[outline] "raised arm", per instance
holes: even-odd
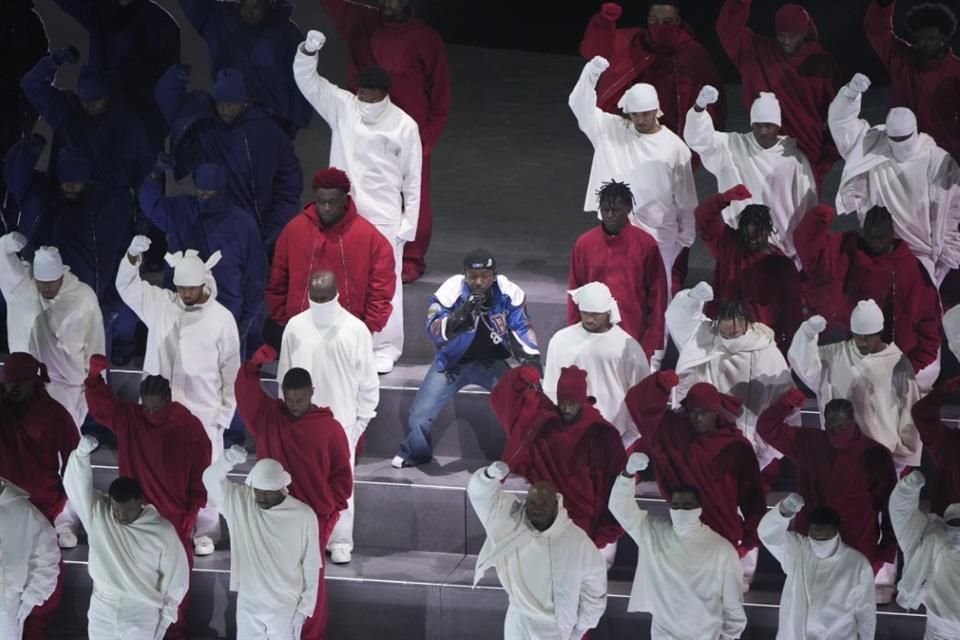
[[[830,205],[818,205],[804,215],[794,231],[794,244],[803,269],[813,284],[828,283],[844,279],[846,274],[839,272],[842,235],[831,232],[831,226],[835,218],[835,210]]]
[[[862,98],[862,94],[869,89],[870,81],[865,75],[857,73],[848,84],[841,87],[828,109],[828,126],[841,157],[846,160],[853,152],[870,128],[869,123],[860,117]]]
[[[64,490],[71,505],[86,530],[90,531],[94,507],[97,500],[104,499],[95,490],[93,486],[93,473],[89,455],[100,445],[93,436],[83,436],[80,440],[79,444],[69,457],[63,479]]]
[[[648,448],[656,436],[668,411],[673,388],[679,384],[679,379],[676,373],[670,369],[652,374],[628,391],[625,401],[630,414],[640,433],[641,437],[646,440]]]
[[[683,139],[693,152],[698,153],[706,169],[715,175],[724,169],[724,163],[732,161],[729,151],[728,140],[729,134],[716,131],[712,116],[706,109],[719,101],[719,91],[711,86],[704,86],[699,93],[696,103],[687,113],[683,133]]]
[[[519,502],[520,498],[503,492],[501,482],[509,473],[509,468],[504,462],[495,462],[489,466],[480,469],[473,474],[468,484],[467,493],[473,508],[490,537],[492,522],[498,513],[508,512],[513,504]]]
[[[41,58],[34,67],[23,76],[20,83],[21,88],[30,103],[54,130],[60,127],[70,114],[71,106],[69,93],[56,88],[53,84],[58,67],[62,64],[73,64],[79,59],[74,47],[68,47]]]
[[[795,416],[806,400],[805,394],[798,389],[792,388],[773,402],[760,414],[757,424],[757,433],[766,442],[789,458],[795,459],[798,452],[798,440],[801,433],[801,427],[794,427],[789,425],[791,416]]]
[[[788,351],[787,358],[792,369],[805,385],[816,393],[819,393],[822,376],[823,363],[821,359],[818,343],[819,335],[826,327],[826,321],[822,316],[816,315],[803,322],[795,334]]]
[[[121,259],[116,278],[116,288],[122,300],[149,328],[165,304],[171,304],[171,298],[169,292],[149,284],[142,279],[139,272],[139,267],[142,260],[142,254],[150,248],[150,240],[145,236],[137,236],[133,239],[125,257]]]
[[[758,526],[758,534],[762,543],[771,554],[781,565],[785,573],[792,573],[792,560],[796,557],[800,542],[798,534],[788,531],[789,526],[797,512],[803,508],[804,503],[802,497],[795,493],[789,495],[766,512]]]
[[[209,21],[214,20],[214,12],[217,10],[220,3],[215,0],[179,0],[180,5],[184,13],[188,20],[194,28],[202,37]]]
[[[184,196],[176,197],[165,197],[163,192],[165,179],[165,172],[173,168],[172,159],[162,153],[150,173],[145,177],[138,191],[138,201],[140,209],[147,218],[162,231],[169,236],[179,235],[181,230],[194,222],[198,216],[198,211],[195,207],[191,206],[188,198]]]
[[[597,106],[596,86],[600,76],[609,66],[609,62],[605,58],[595,57],[585,65],[577,82],[568,99],[568,105],[576,118],[580,129],[595,147],[599,144],[602,126],[604,118],[620,118],[616,115],[606,114]]]
[[[235,444],[207,468],[202,475],[202,481],[207,493],[207,506],[218,506],[224,513],[229,513],[229,497],[234,491],[241,490],[239,486],[235,485],[227,477],[229,472],[237,465],[245,461],[247,456],[246,450]]]
[[[584,60],[590,60],[598,56],[609,60],[613,59],[617,22],[622,14],[622,8],[616,2],[604,2],[600,11],[592,16],[588,23],[579,47],[579,51]]]
[[[738,242],[737,232],[726,224],[722,214],[723,210],[733,202],[748,199],[752,196],[749,190],[743,185],[738,185],[723,193],[717,194],[702,201],[695,211],[696,226],[700,236],[715,258],[719,257],[726,246]]]
[[[115,424],[125,410],[134,404],[120,401],[100,374],[109,367],[106,357],[102,355],[94,355],[90,360],[87,377],[84,383],[84,393],[90,415],[101,425],[116,433]]]
[[[731,61],[740,70],[742,63],[742,57],[752,52],[753,31],[747,26],[750,15],[751,0],[725,0],[719,12],[716,24],[716,31],[722,47]]]
[[[191,66],[184,64],[177,64],[171,66],[159,79],[155,88],[154,95],[157,105],[168,125],[172,126],[179,113],[184,102],[191,73]]]
[[[35,295],[35,288],[32,292],[33,280],[28,264],[21,260],[17,254],[28,244],[26,238],[20,232],[11,232],[0,237],[0,291],[9,306],[18,297],[22,295]]]
[[[522,473],[527,467],[530,451],[528,446],[546,423],[539,415],[542,410],[549,409],[551,404],[549,400],[539,387],[540,375],[535,367],[521,366],[510,369],[502,376],[494,387],[490,395],[490,404],[494,414],[507,435],[501,458]]]
[[[889,511],[894,532],[901,548],[909,560],[923,542],[923,535],[927,527],[930,517],[922,513],[919,508],[919,502],[920,492],[926,481],[921,471],[915,470],[898,482],[890,497],[889,506]]]
[[[890,70],[894,61],[910,54],[913,46],[895,35],[893,20],[896,6],[894,0],[874,0],[868,5],[864,19],[864,30],[871,47],[886,68]]]
[[[274,361],[277,357],[276,351],[268,345],[262,345],[248,361],[242,364],[238,371],[235,384],[235,395],[237,402],[237,409],[244,423],[256,439],[260,438],[260,425],[265,419],[265,414],[273,400],[262,388],[260,376],[260,368],[264,363]]]
[[[679,351],[683,352],[683,347],[695,336],[702,325],[711,321],[703,312],[704,304],[715,299],[712,287],[707,282],[700,282],[694,288],[681,291],[675,296],[666,310],[665,319],[668,331]]]
[[[317,70],[317,51],[324,45],[325,37],[317,31],[309,31],[307,41],[298,48],[293,64],[293,72],[296,83],[302,94],[324,120],[332,128],[337,126],[340,111],[350,102],[354,99],[353,94],[336,86],[320,75]],[[308,53],[307,46],[315,47],[312,52]]]
[[[641,467],[646,468],[647,458],[645,454],[636,453],[631,455],[627,468],[623,473],[619,474],[612,487],[608,504],[608,509],[624,530],[639,545],[645,535],[648,525],[648,512],[639,508],[635,498],[636,483],[635,474]]]

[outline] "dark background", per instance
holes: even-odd
[[[579,43],[589,18],[600,9],[601,1],[581,0],[547,2],[543,0],[413,0],[417,14],[432,24],[448,43],[577,55]],[[873,53],[863,33],[862,23],[865,10],[872,0],[800,0],[817,23],[821,42],[835,57],[846,77],[859,70],[880,83],[887,78],[879,61]],[[710,50],[727,82],[739,82],[739,78],[716,39],[714,23],[724,0],[688,0],[681,5],[681,16],[693,28],[698,40]],[[773,34],[773,14],[787,1],[781,0],[754,0],[750,26],[759,33]],[[645,22],[648,4],[642,0],[625,0],[620,3],[625,11],[617,26],[625,27],[642,26]],[[901,2],[897,3],[896,30],[903,36],[903,16],[910,7],[920,2]],[[955,10],[956,2],[945,2]]]

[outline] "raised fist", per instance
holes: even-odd
[[[702,281],[690,290],[689,297],[702,302],[711,302],[714,298],[714,292],[710,284],[704,281]]]
[[[224,457],[229,464],[233,467],[247,461],[247,452],[245,448],[239,445],[233,445],[224,452]]]
[[[321,32],[316,30],[310,30],[307,34],[306,40],[303,45],[306,52],[310,54],[316,53],[318,51],[324,46],[326,39],[325,35]]]
[[[69,44],[68,46],[55,50],[51,53],[51,57],[55,64],[59,66],[66,64],[74,64],[78,62],[81,57],[77,48]]]
[[[535,386],[539,384],[541,380],[540,372],[534,367],[525,365],[520,367],[519,378],[524,382],[531,386]]]
[[[96,438],[90,435],[83,435],[81,438],[76,450],[76,452],[82,455],[87,456],[98,448],[99,442]]]
[[[728,190],[723,193],[723,198],[728,202],[734,202],[748,199],[753,196],[746,186],[742,185],[737,185]]]
[[[650,461],[648,455],[638,452],[630,455],[627,461],[625,470],[627,474],[633,475],[647,469]]]
[[[135,258],[140,256],[147,251],[148,251],[151,245],[151,240],[146,235],[137,235],[132,240],[127,252],[129,256],[131,256]]]
[[[780,399],[781,404],[790,409],[796,409],[802,407],[806,400],[806,395],[800,390],[796,388],[792,388],[782,395]]]
[[[612,2],[606,2],[602,4],[600,12],[601,16],[608,21],[615,22],[622,16],[622,7],[616,3]]]
[[[505,462],[497,461],[488,466],[485,473],[489,477],[496,480],[504,480],[510,473],[510,468]]]
[[[702,87],[696,100],[696,108],[705,109],[709,106],[717,102],[719,98],[719,91],[714,87],[710,85],[706,85]]]
[[[109,368],[109,364],[105,355],[99,354],[95,354],[90,357],[89,364],[89,377],[99,376],[101,373]]]
[[[802,326],[808,333],[808,335],[814,336],[818,335],[824,331],[827,325],[826,319],[819,315],[814,315],[803,323]]]
[[[851,80],[848,85],[849,88],[858,93],[865,93],[871,87],[871,81],[867,76],[861,73],[856,73]]]
[[[258,367],[268,362],[272,362],[277,359],[278,355],[275,349],[271,346],[267,344],[264,344],[255,352],[251,358],[251,363]]]
[[[804,500],[798,493],[791,493],[782,500],[779,507],[780,513],[785,517],[789,518],[794,516],[802,510],[805,504]]]
[[[5,254],[14,254],[19,252],[26,246],[27,242],[26,238],[22,233],[15,231],[6,234],[0,237],[0,250]]]
[[[610,64],[607,59],[597,55],[588,62],[588,66],[595,74],[599,75],[606,71],[609,68]]]
[[[656,377],[656,383],[664,392],[669,392],[679,384],[679,378],[675,371],[671,370],[667,370],[654,374]]]
[[[907,488],[918,491],[927,483],[924,474],[919,470],[914,470],[908,475],[902,481]]]

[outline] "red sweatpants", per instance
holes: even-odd
[[[325,517],[318,515],[320,534],[320,547],[321,555],[324,559],[320,571],[317,595],[317,602],[313,615],[307,618],[302,629],[301,640],[326,640],[326,631],[328,619],[328,610],[325,583],[326,549],[329,538],[339,518],[339,511]]]
[[[421,184],[419,217],[415,240],[404,245],[403,256],[403,282],[410,282],[419,278],[425,270],[425,256],[428,250],[432,234],[432,210],[430,194],[430,154],[423,156]]]

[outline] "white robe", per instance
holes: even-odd
[[[238,592],[238,598],[254,602],[264,611],[299,613],[307,617],[312,615],[315,608],[322,560],[318,542],[320,534],[316,515],[309,506],[289,495],[278,505],[269,509],[261,509],[256,502],[253,488],[227,480],[227,474],[232,468],[226,458],[222,458],[204,471],[203,480],[210,501],[214,502],[226,520],[231,534],[230,575],[230,590]]]
[[[328,325],[320,326],[309,309],[292,317],[284,329],[277,370],[278,385],[290,368],[301,367],[309,372],[314,386],[313,405],[329,407],[344,429],[350,450],[351,472],[354,468],[357,443],[376,413],[376,408],[379,402],[379,378],[375,368],[371,335],[363,322],[341,307],[337,301],[337,312]],[[350,495],[347,509],[342,511],[328,542],[328,549],[342,548],[348,551],[353,550],[354,494]]]
[[[691,149],[699,155],[704,167],[717,178],[718,191],[723,192],[740,184],[745,185],[754,196],[749,199],[732,203],[722,211],[725,223],[737,229],[739,215],[748,204],[761,204],[769,206],[774,229],[770,241],[788,257],[795,258],[796,252],[793,241],[793,232],[805,213],[818,204],[816,183],[810,163],[793,138],[782,136],[772,148],[762,149],[752,133],[725,133],[716,131],[711,116],[706,110],[699,113],[692,107],[687,115],[683,137]]]
[[[89,545],[88,570],[96,592],[113,602],[117,611],[122,611],[127,605],[146,608],[159,613],[158,621],[164,628],[178,619],[178,606],[188,590],[190,573],[185,551],[174,526],[160,515],[153,506],[147,505],[137,519],[129,524],[119,524],[113,516],[110,498],[94,489],[90,456],[77,449],[70,456],[63,479],[65,491],[88,535]]]
[[[54,300],[48,300],[39,295],[30,264],[19,260],[15,254],[2,254],[0,258],[0,288],[7,303],[8,342],[11,352],[28,352],[47,366],[50,379],[46,390],[67,409],[79,429],[87,416],[87,406],[83,390],[83,384],[87,374],[90,356],[105,353],[105,339],[103,319],[96,295],[90,287],[80,281],[66,267],[61,288]]]
[[[638,546],[638,561],[627,609],[628,612],[644,611],[652,614],[651,637],[655,640],[694,640],[739,638],[746,626],[746,615],[743,608],[741,563],[736,550],[730,543],[702,523],[694,531],[679,536],[668,519],[654,517],[639,508],[635,499],[636,481],[620,474],[614,484],[609,501],[609,509]]]
[[[902,479],[891,494],[889,505],[889,511],[894,532],[904,555],[904,568],[898,588],[897,603],[906,609],[917,609],[922,603],[927,609],[927,627],[925,640],[957,640],[960,636],[960,590],[957,585],[960,574],[960,551],[949,547],[946,524],[941,517],[922,513],[919,508],[919,490],[910,489]]]
[[[474,586],[489,568],[495,567],[501,583],[508,594],[509,604],[504,637],[513,639],[560,640],[579,639],[587,631],[595,627],[605,610],[607,589],[606,562],[585,533],[570,520],[560,498],[556,520],[546,531],[539,532],[529,524],[521,497],[504,492],[499,481],[486,476],[485,469],[479,469],[470,479],[467,490],[472,505],[487,534],[487,538],[478,556],[474,577]]]
[[[599,207],[597,192],[603,183],[613,179],[629,183],[635,198],[633,222],[656,238],[664,261],[668,280],[676,257],[684,247],[691,247],[696,236],[694,213],[698,203],[692,169],[690,150],[676,134],[664,126],[656,134],[640,134],[628,119],[602,111],[597,107],[596,92],[597,76],[587,64],[569,98],[569,104],[581,129],[595,149],[584,204],[584,211],[597,211]]]
[[[596,408],[604,418],[616,427],[626,446],[632,444],[639,436],[637,429],[626,407],[625,394],[651,372],[645,353],[639,343],[616,324],[605,333],[590,333],[578,323],[559,330],[550,340],[544,370],[543,391],[556,403],[557,384],[563,367],[576,366],[587,371],[587,393],[596,399]]]
[[[779,610],[778,640],[873,640],[876,626],[876,613],[874,577],[871,565],[861,553],[841,542],[836,552],[827,558],[819,558],[814,554],[808,537],[787,530],[792,519],[780,515],[779,506],[774,506],[759,522],[758,533],[762,543],[780,564],[787,578],[781,595]]]
[[[17,624],[16,615],[21,603],[34,607],[39,606],[51,596],[55,588],[59,572],[60,551],[57,542],[56,532],[51,524],[29,500],[28,494],[21,488],[5,480],[0,480],[2,488],[0,492],[0,638],[20,639],[21,630]]]
[[[362,121],[359,101],[354,94],[339,88],[317,73],[317,56],[305,54],[298,49],[293,64],[294,78],[302,94],[332,129],[329,165],[344,170],[350,178],[357,211],[381,232],[394,249],[397,284],[392,302],[393,310],[386,326],[374,338],[376,351],[396,362],[403,350],[403,315],[401,278],[403,245],[415,239],[419,216],[422,166],[422,147],[418,126],[414,120],[387,98],[385,111],[373,121]]]
[[[907,243],[911,250],[928,271],[938,286],[949,271],[960,266],[960,233],[957,229],[960,222],[960,168],[947,152],[940,148],[928,134],[917,133],[920,139],[917,152],[905,162],[899,162],[893,157],[884,125],[871,127],[867,121],[859,118],[862,97],[844,86],[829,107],[828,122],[838,149],[845,162],[836,202],[837,212],[856,211],[862,223],[867,211],[876,204],[886,207],[893,217],[895,235]]]
[[[763,323],[752,323],[746,334],[727,345],[715,333],[712,320],[703,315],[703,302],[691,297],[689,289],[678,293],[668,307],[666,314],[667,327],[680,353],[675,369],[681,383],[674,390],[673,403],[678,406],[692,385],[701,382],[710,383],[721,392],[735,397],[741,401],[744,411],[736,420],[737,426],[754,447],[761,468],[782,457],[781,453],[757,436],[757,423],[761,413],[793,386],[790,370],[776,343],[773,331]],[[799,413],[790,420],[799,426]]]
[[[818,347],[818,336],[809,336],[805,324],[797,330],[788,353],[788,359],[794,371],[804,384],[816,393],[821,416],[827,403],[834,398],[849,400],[853,404],[856,422],[865,434],[891,451],[898,468],[920,465],[922,443],[911,414],[912,407],[920,398],[919,389],[910,363],[896,345],[890,344],[882,352],[862,356],[852,340]]]

